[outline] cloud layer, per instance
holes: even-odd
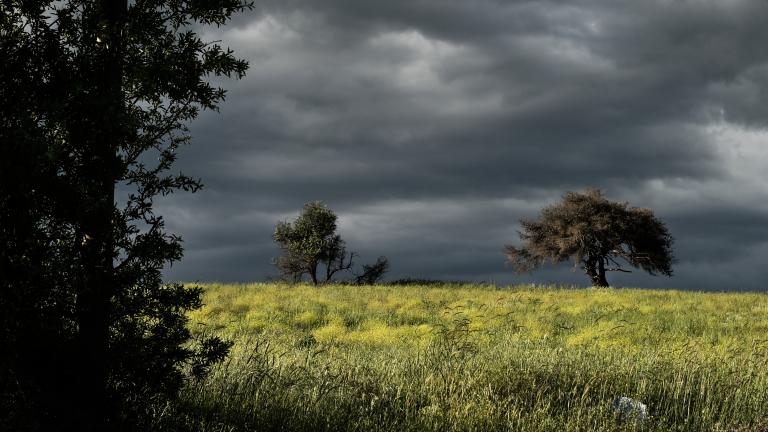
[[[206,39],[222,40],[252,64],[246,79],[223,83],[230,93],[220,113],[206,113],[193,125],[194,143],[182,156],[180,166],[187,174],[202,177],[207,189],[194,196],[176,196],[160,203],[172,229],[186,238],[187,258],[167,271],[170,279],[250,281],[275,274],[268,261],[278,252],[269,239],[275,222],[295,217],[303,203],[322,199],[340,215],[340,233],[365,262],[385,254],[391,259],[393,278],[406,276],[511,282],[528,281],[586,284],[586,278],[565,268],[549,269],[532,276],[516,277],[504,266],[503,245],[516,242],[517,221],[558,200],[563,192],[596,185],[611,197],[655,210],[675,235],[679,262],[672,280],[632,273],[611,279],[621,285],[726,290],[764,290],[768,272],[764,263],[768,245],[768,134],[764,129],[768,118],[768,26],[764,25],[768,1],[626,1],[532,2],[392,0],[386,2],[285,0],[260,2],[255,11],[237,17],[230,26],[205,30]]]

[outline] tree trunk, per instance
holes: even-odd
[[[115,184],[121,174],[118,150],[123,137],[123,113],[121,33],[120,29],[127,7],[127,0],[101,0],[99,13],[91,30],[96,52],[92,74],[94,94],[86,96],[83,109],[91,117],[82,120],[86,130],[77,134],[88,158],[84,163],[83,172],[77,180],[83,183],[86,204],[80,224],[83,235],[81,242],[82,283],[77,300],[77,316],[79,328],[77,346],[80,356],[78,376],[80,412],[75,416],[79,431],[96,431],[114,429],[108,423],[113,408],[108,391],[110,365],[109,348],[109,335],[111,320],[111,300],[117,288],[114,278],[114,228]]]
[[[595,282],[595,286],[602,287],[610,287],[605,276],[606,271],[604,264],[606,260],[602,257],[598,259],[597,278]]]
[[[313,285],[317,286],[318,284],[317,271],[318,263],[314,263],[311,267],[309,272]]]
[[[605,272],[604,261],[601,257],[596,259],[588,259],[585,263],[585,271],[589,278],[593,286],[600,287],[608,287],[609,285],[605,276]]]

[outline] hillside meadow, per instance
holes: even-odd
[[[529,286],[505,287],[451,284],[435,286],[320,286],[261,283],[253,284],[204,284],[206,305],[189,316],[193,334],[216,333],[234,342],[229,358],[213,368],[207,378],[189,385],[183,392],[183,410],[173,414],[198,430],[217,431],[496,431],[759,431],[768,426],[768,295],[756,293],[709,293],[632,289],[563,289]],[[645,421],[615,415],[610,403],[620,395],[646,403],[649,416]]]

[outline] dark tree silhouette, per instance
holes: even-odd
[[[180,237],[164,232],[164,219],[153,211],[154,199],[180,189],[195,192],[201,183],[187,176],[169,173],[179,147],[190,139],[185,125],[203,109],[217,109],[226,92],[206,81],[209,76],[243,76],[247,65],[217,43],[204,43],[193,29],[195,24],[224,24],[232,14],[250,6],[242,0],[154,1],[100,0],[8,0],[0,3],[0,236],[0,430],[107,430],[137,426],[148,403],[162,403],[175,395],[188,373],[199,375],[224,356],[229,345],[216,338],[205,338],[191,344],[185,312],[201,305],[201,289],[162,282],[161,268],[183,256]]]
[[[354,252],[347,252],[345,243],[336,232],[337,226],[337,215],[321,202],[313,202],[305,205],[300,215],[293,223],[284,221],[277,224],[272,238],[279,246],[283,254],[275,259],[273,263],[277,268],[284,279],[297,282],[307,273],[313,284],[330,282],[337,273],[349,270],[353,265]],[[321,281],[319,271],[321,265],[325,267],[324,280]]]
[[[522,247],[506,246],[506,254],[509,262],[518,273],[531,272],[548,261],[556,263],[574,259],[576,266],[581,266],[594,286],[609,286],[605,275],[607,271],[630,272],[621,265],[626,264],[653,274],[672,275],[673,254],[672,249],[673,240],[664,223],[655,217],[650,209],[629,207],[627,203],[614,202],[605,198],[600,190],[590,189],[583,193],[568,192],[563,197],[562,201],[543,209],[538,220],[521,220],[522,230],[519,234],[524,243]]]
[[[375,263],[363,265],[361,274],[356,275],[354,283],[358,285],[374,285],[380,282],[389,269],[389,263],[387,258],[383,256],[380,256]]]

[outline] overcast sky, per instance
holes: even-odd
[[[294,219],[304,203],[321,199],[340,216],[339,232],[364,263],[386,254],[393,268],[388,278],[413,277],[513,283],[528,282],[588,285],[587,277],[565,265],[520,278],[504,265],[503,245],[518,244],[518,219],[535,217],[541,207],[555,202],[567,191],[599,186],[610,198],[653,209],[673,233],[678,261],[673,278],[631,274],[608,274],[615,285],[710,290],[766,290],[768,281],[768,2],[760,0],[665,1],[331,0],[258,0],[256,10],[239,15],[226,27],[204,30],[206,40],[220,40],[250,62],[249,74],[241,81],[221,81],[230,92],[219,113],[205,113],[192,125],[193,145],[184,149],[178,166],[187,174],[204,179],[205,189],[195,195],[179,194],[159,203],[171,231],[184,236],[186,257],[167,272],[170,279],[212,281],[255,281],[276,275],[269,262],[278,252],[270,237],[277,221]]]

